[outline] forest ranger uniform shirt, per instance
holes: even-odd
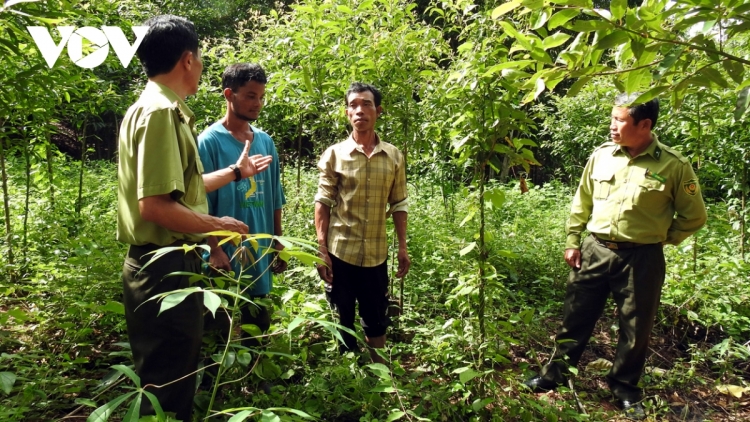
[[[315,197],[315,201],[331,207],[328,234],[328,251],[338,258],[350,264],[363,267],[373,267],[384,263],[387,257],[386,218],[395,212],[408,211],[404,155],[393,145],[382,141],[376,136],[376,144],[370,159],[351,136],[347,139],[326,149],[319,160],[318,167],[320,173],[318,191]]]
[[[273,160],[268,169],[258,174],[227,185],[208,194],[208,202],[209,214],[220,217],[230,216],[247,224],[250,234],[264,233],[274,235],[274,211],[282,208],[286,202],[280,178],[280,164],[277,151],[272,139],[264,132],[250,125],[253,132],[253,139],[249,152],[250,156],[258,154],[272,156]],[[198,139],[200,156],[206,174],[235,164],[245,145],[236,140],[221,123],[217,122],[201,133]],[[256,253],[248,242],[244,242],[251,256],[242,270],[242,260],[238,257],[231,260],[237,249],[230,241],[221,246],[231,261],[233,271],[238,275],[241,270],[248,282],[254,283],[247,293],[252,296],[268,295],[272,288],[272,272],[270,267],[273,256],[268,250],[271,239],[257,239],[260,247]],[[208,261],[208,253],[204,258]]]
[[[612,142],[605,143],[594,151],[588,161],[572,204],[571,213],[566,226],[567,237],[566,248],[579,248],[581,244],[581,232],[585,228],[603,241],[630,242],[644,244],[663,243],[676,245],[700,229],[706,222],[707,216],[698,181],[689,161],[678,152],[658,141],[656,135],[652,134],[653,142],[640,155],[631,158],[620,146]]]
[[[139,209],[139,200],[145,197],[168,194],[177,202],[195,212],[204,214],[208,212],[205,188],[202,178],[203,168],[199,158],[194,127],[194,115],[182,99],[166,86],[149,80],[137,102],[130,107],[123,119],[119,134],[118,199],[118,216],[117,237],[119,241],[133,245],[144,245],[149,243],[161,246],[169,245],[179,240],[198,242],[204,239],[204,235],[176,232],[142,219]]]

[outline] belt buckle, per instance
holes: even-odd
[[[617,243],[613,242],[606,242],[606,241],[604,242],[605,246],[609,249],[613,249],[615,250],[619,249]]]

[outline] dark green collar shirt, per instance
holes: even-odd
[[[678,244],[705,225],[707,216],[698,181],[690,162],[678,152],[658,141],[656,135],[652,135],[653,141],[642,153],[632,158],[624,149],[612,142],[607,142],[596,149],[588,160],[572,204],[570,216],[566,225],[567,238],[566,248],[579,248],[581,244],[581,234],[586,229],[603,240],[632,242],[645,244],[656,243]]]

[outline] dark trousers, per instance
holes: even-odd
[[[619,336],[615,359],[607,379],[611,391],[620,400],[639,401],[642,397],[641,389],[637,386],[646,361],[650,336],[654,323],[665,275],[665,264],[662,244],[646,245],[631,249],[611,250],[599,244],[592,237],[587,237],[582,244],[581,269],[571,270],[566,292],[562,325],[556,337],[556,349],[551,361],[542,370],[542,376],[547,380],[562,383],[568,366],[576,366],[611,293],[617,306],[619,319]]]
[[[202,295],[190,294],[178,305],[159,314],[160,302],[147,300],[157,294],[189,287],[188,276],[164,276],[179,271],[201,274],[201,259],[195,251],[186,254],[181,250],[164,255],[141,271],[152,255],[143,255],[158,248],[158,246],[130,246],[123,268],[123,281],[124,301],[127,329],[135,364],[135,369],[141,380],[141,385],[156,396],[164,412],[173,412],[178,420],[191,421],[197,370],[203,330]],[[141,415],[155,414],[150,401],[144,397],[141,408]]]
[[[354,322],[357,303],[359,307],[360,322],[368,338],[375,338],[385,335],[390,322],[387,315],[388,303],[387,293],[388,287],[387,261],[375,267],[362,267],[350,264],[330,254],[334,281],[327,294],[328,301],[339,316],[339,324],[354,331]],[[344,342],[340,348],[341,353],[358,349],[356,338],[347,332],[340,331]]]

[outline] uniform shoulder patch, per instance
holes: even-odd
[[[693,196],[697,194],[698,190],[698,181],[695,177],[683,183],[683,188],[685,192],[689,195]]]

